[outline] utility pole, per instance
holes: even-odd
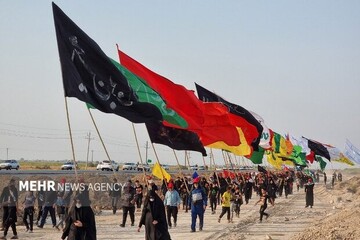
[[[146,161],[146,165],[148,165],[148,147],[149,149],[148,145],[148,141],[146,141],[146,147],[145,145],[146,151],[146,159],[145,157]]]
[[[90,141],[94,138],[91,138],[91,133],[90,131],[87,135],[86,139],[88,140],[87,154],[86,161],[86,166],[85,170],[87,170],[88,165],[89,151],[90,145]]]

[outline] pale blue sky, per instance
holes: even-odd
[[[58,6],[91,37],[96,41],[108,56],[117,59],[116,43],[128,54],[156,72],[190,89],[195,89],[194,82],[214,91],[225,98],[261,115],[268,126],[276,132],[308,137],[343,149],[346,137],[360,148],[360,43],[360,1],[354,1],[135,1],[82,1],[55,1]],[[0,159],[11,158],[68,160],[72,156],[69,140],[61,139],[68,136],[60,67],[51,6],[51,1],[0,1],[0,85]],[[130,122],[119,117],[94,111],[94,116],[108,146],[111,158],[121,162],[139,160]],[[74,131],[77,160],[85,160],[87,147],[86,132],[96,133],[83,103],[75,99],[68,99],[72,127]],[[156,145],[162,162],[176,162],[169,148]],[[94,150],[94,161],[106,158],[98,140],[91,142],[90,150]],[[137,132],[144,155],[147,134],[143,125],[136,125]],[[191,162],[202,163],[201,155],[193,152]],[[154,160],[152,148],[148,156]]]

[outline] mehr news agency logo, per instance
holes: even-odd
[[[56,182],[53,180],[19,180],[19,191],[71,191],[69,190],[76,191],[83,191],[87,190],[92,191],[100,191],[104,192],[115,191],[121,191],[123,186],[121,183],[113,182],[115,183],[99,183],[101,182],[93,183],[87,183],[87,184],[83,182],[77,183],[66,182],[64,183]]]

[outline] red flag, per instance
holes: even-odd
[[[228,115],[229,111],[222,103],[204,103],[195,96],[194,91],[186,89],[183,85],[176,84],[164,77],[150,70],[118,49],[120,63],[131,72],[139,77],[143,80],[163,98],[166,103],[166,107],[175,111],[187,121],[188,125],[187,129],[196,132],[204,146],[218,141],[222,141],[231,146],[236,146],[240,144],[239,136],[236,127],[232,125]],[[164,125],[180,128],[179,126],[175,126],[164,121]]]
[[[223,170],[223,178],[226,178],[230,176],[230,172],[227,170]]]
[[[311,150],[309,155],[306,155],[306,160],[310,162],[311,163],[313,163],[315,159],[315,153],[312,151]]]

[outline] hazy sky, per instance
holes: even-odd
[[[195,89],[194,82],[214,91],[229,101],[236,103],[262,116],[268,126],[276,132],[304,136],[342,149],[347,138],[360,148],[360,1],[217,1],[213,0],[201,1],[82,1],[54,1],[80,27],[96,41],[109,57],[118,59],[115,44],[118,43],[123,51],[154,71],[189,89]],[[52,13],[51,1],[0,1],[0,87],[0,159],[12,158],[64,160],[72,158],[67,123],[61,73]],[[120,162],[139,160],[131,123],[115,115],[102,113],[94,110],[93,115],[108,148],[111,158]],[[86,135],[90,130],[93,138],[90,145],[94,161],[106,158],[84,103],[68,97],[71,125],[73,130],[77,160],[85,160],[87,151]],[[175,163],[172,151],[166,147],[155,145],[162,163]],[[136,124],[136,130],[144,159],[147,133],[143,124]],[[201,154],[191,153],[191,163],[202,163]],[[149,148],[149,158],[155,159],[153,150]],[[179,159],[183,162],[183,153],[178,152]],[[215,161],[223,163],[219,156]],[[221,155],[220,151],[214,151],[217,156]]]

